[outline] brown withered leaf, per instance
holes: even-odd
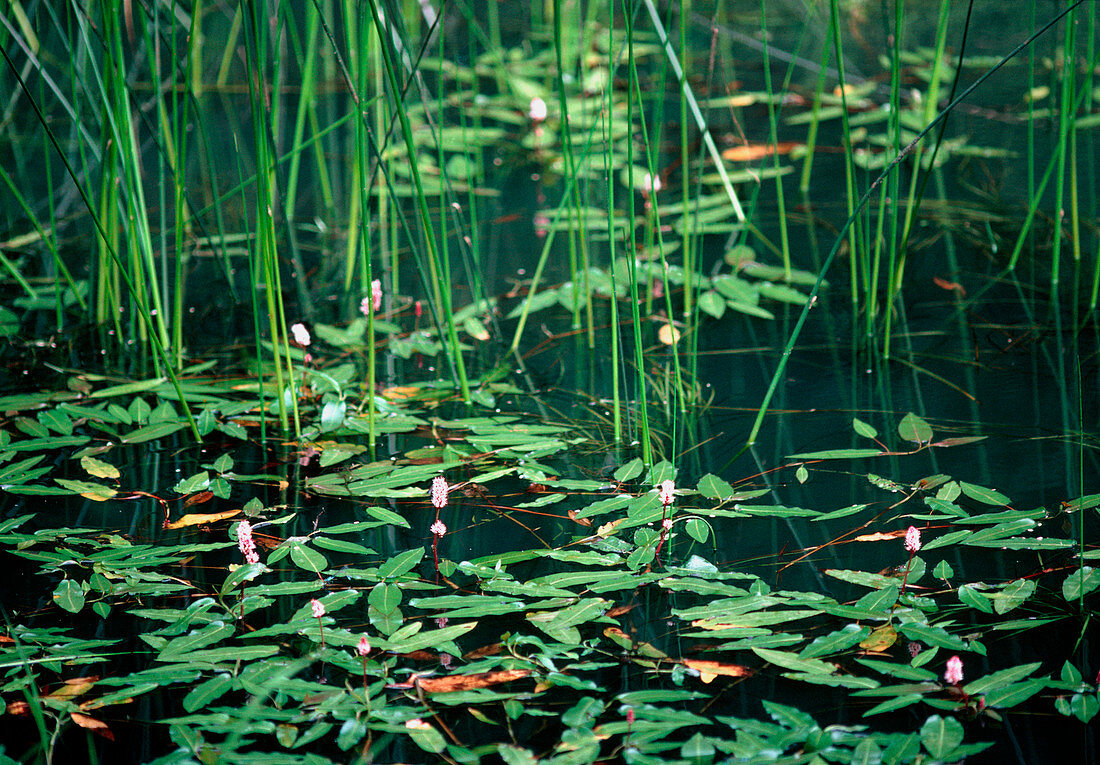
[[[105,722],[77,712],[71,712],[70,717],[76,724],[101,736],[111,741],[115,740],[114,734],[110,730]]]
[[[493,643],[473,650],[463,655],[463,659],[468,661],[473,659],[477,659],[499,654],[503,649],[502,643]]]
[[[747,677],[753,674],[751,668],[745,666],[733,664],[726,664],[714,661],[689,659],[680,659],[683,665],[700,673],[700,679],[705,683],[709,683],[718,676],[741,677]]]
[[[862,542],[871,542],[895,540],[904,537],[906,533],[905,529],[888,532],[877,532],[856,537],[851,541]]]
[[[455,675],[433,678],[421,678],[416,681],[416,685],[423,691],[427,693],[442,693],[480,689],[518,680],[531,675],[531,670],[525,669],[512,669],[486,672],[467,675]]]
[[[617,606],[605,612],[604,616],[607,617],[614,618],[627,613],[637,607],[637,603],[634,604]]]
[[[579,524],[590,528],[592,524],[590,520],[586,518],[581,519],[576,517],[577,513],[576,510],[571,509],[567,511],[567,513],[569,518],[575,522]]]
[[[93,676],[89,677],[72,678],[67,680],[58,688],[49,694],[48,698],[55,699],[72,699],[85,693],[93,687],[99,678]]]
[[[203,504],[213,499],[214,495],[212,491],[201,491],[186,497],[183,502],[182,507],[186,508],[198,504]]]
[[[241,509],[233,509],[216,513],[202,514],[186,514],[176,521],[172,522],[166,522],[163,528],[170,529],[177,529],[196,525],[213,523],[230,518],[239,514]]]

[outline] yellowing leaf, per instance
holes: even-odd
[[[856,537],[851,541],[862,542],[886,541],[898,539],[904,537],[906,533],[904,529],[890,532],[877,532]]]
[[[626,518],[622,518],[614,521],[609,522],[598,527],[597,534],[600,538],[605,538],[615,531],[618,526],[625,522]]]
[[[202,514],[187,514],[183,516],[177,521],[165,523],[164,528],[169,529],[177,529],[195,525],[212,523],[232,517],[240,513],[240,509],[234,509],[216,513]]]
[[[750,676],[753,672],[749,667],[733,664],[724,664],[716,661],[685,659],[681,659],[682,665],[700,672],[703,682],[710,682],[715,676],[744,677]],[[705,677],[709,675],[709,680]]]
[[[897,633],[893,627],[889,625],[882,625],[873,631],[869,636],[859,643],[860,648],[870,651],[883,651],[892,646],[897,640]]]
[[[87,473],[98,478],[117,479],[121,476],[118,468],[106,462],[102,461],[90,456],[83,456],[80,461],[82,466]]]

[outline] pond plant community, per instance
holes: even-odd
[[[386,0],[81,2],[9,0],[0,16],[0,560],[0,762],[907,763],[1096,761],[1098,541],[1100,210],[1100,65],[1098,3],[1023,0],[490,2]]]

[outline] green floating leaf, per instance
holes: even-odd
[[[788,455],[786,459],[854,459],[876,457],[888,454],[880,449],[837,449],[816,452],[800,453],[792,455]]]
[[[391,558],[380,566],[378,572],[379,576],[385,579],[394,578],[406,573],[410,571],[418,565],[425,553],[425,548],[414,548],[403,552]]]
[[[902,439],[920,444],[924,444],[931,441],[933,433],[932,428],[923,419],[912,413],[907,413],[898,425],[898,433]]]
[[[999,614],[1004,614],[1016,608],[1034,593],[1036,589],[1036,581],[1031,579],[1018,579],[1006,584],[1001,592],[990,596],[995,610]]]
[[[292,562],[300,568],[319,574],[328,568],[328,561],[324,555],[299,541],[300,540],[294,540],[290,542],[290,555]]]
[[[235,633],[235,626],[230,623],[216,621],[212,623],[186,635],[174,639],[167,643],[157,656],[160,661],[175,661],[181,655],[207,647],[227,638]]]
[[[861,436],[872,439],[877,438],[878,434],[877,430],[870,425],[858,419],[853,417],[852,422],[854,431]]]
[[[698,491],[705,497],[712,499],[724,500],[732,496],[735,492],[733,488],[729,483],[718,477],[712,474],[706,474],[700,480],[698,484]]]
[[[1031,674],[1041,666],[1041,662],[1034,662],[994,672],[968,683],[963,687],[963,691],[970,695],[987,693],[993,690],[1019,681]]]
[[[1100,586],[1100,569],[1095,569],[1084,565],[1071,573],[1063,582],[1062,591],[1064,598],[1068,601],[1078,600],[1081,596],[1090,592]]]
[[[221,673],[194,687],[183,699],[183,707],[187,712],[191,713],[203,708],[211,702],[219,698],[234,687],[234,679],[229,673]]]
[[[979,502],[990,505],[1008,505],[1011,501],[1007,496],[995,490],[980,486],[960,481],[958,483],[961,490],[965,495]]]
[[[616,481],[625,482],[633,479],[640,475],[644,469],[644,463],[640,458],[636,458],[618,468],[614,473],[613,476]]]
[[[187,426],[185,422],[157,422],[137,429],[123,436],[120,440],[123,443],[141,443],[165,437],[185,428]]]
[[[79,583],[71,579],[64,579],[58,584],[53,593],[52,598],[60,607],[69,612],[74,613],[78,613],[83,607],[85,603],[85,594]]]
[[[922,743],[934,759],[944,759],[963,741],[963,727],[954,717],[942,717],[937,714],[928,718],[922,727],[920,733]]]

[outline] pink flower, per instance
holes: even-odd
[[[382,289],[381,280],[376,279],[371,282],[371,294],[373,310],[376,312],[380,310],[382,302]]]
[[[662,522],[662,526],[665,531],[671,531],[673,524],[673,520],[670,518],[665,518]]]
[[[446,525],[440,520],[436,520],[430,527],[430,532],[434,535],[441,538],[447,533]]]
[[[626,711],[626,719],[628,726],[633,724],[635,720],[635,712],[632,707],[628,707]]]
[[[323,604],[316,599],[310,599],[310,606],[314,617],[319,619],[324,616],[326,612]]]
[[[906,532],[904,546],[907,551],[912,554],[918,551],[921,546],[920,531],[914,526],[909,526]]]
[[[963,679],[963,663],[958,655],[950,657],[946,664],[946,669],[944,675],[944,681],[952,685],[958,685]]]
[[[648,172],[643,176],[642,183],[642,193],[647,196],[657,192],[662,188],[662,183],[659,177],[653,176]]]
[[[442,508],[447,505],[449,488],[445,478],[442,476],[436,476],[432,482],[430,493],[431,503],[438,509]]]
[[[362,657],[366,657],[369,653],[371,649],[367,636],[364,633],[361,637],[358,643],[357,650],[358,654]]]
[[[414,304],[414,315],[418,320],[422,315],[422,302],[418,299]]]
[[[308,347],[311,343],[311,337],[309,332],[303,324],[299,322],[292,325],[290,329],[294,339],[295,343],[303,347]]]
[[[544,121],[548,115],[548,109],[547,105],[543,99],[537,96],[531,99],[528,115],[532,122],[538,123]]]
[[[238,545],[241,552],[244,556],[247,563],[252,564],[259,563],[259,558],[254,540],[252,534],[252,528],[249,522],[246,520],[240,522],[237,527]]]
[[[675,483],[671,480],[664,480],[658,487],[658,493],[661,504],[666,507],[672,504],[674,500]]]

